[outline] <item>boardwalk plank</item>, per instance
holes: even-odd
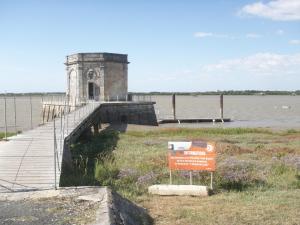
[[[0,193],[14,191],[44,189],[50,189],[54,187],[54,135],[53,122],[49,122],[34,129],[33,129],[9,138],[9,141],[5,142],[4,141],[0,142]],[[57,136],[56,136],[58,152],[62,153],[62,149],[60,149],[60,142],[63,146],[64,139],[72,132],[83,124],[85,119],[87,119],[91,114],[101,103],[94,103],[92,108],[90,103],[85,106],[86,108],[81,111],[81,119],[78,115],[78,111],[73,111],[68,114],[69,119],[68,120],[69,127],[62,134],[60,127],[61,118],[55,119]],[[60,175],[60,168],[56,171],[57,177],[57,184],[59,183]],[[62,159],[62,155],[63,154],[58,154],[59,165],[61,166]],[[63,122],[66,126],[67,115],[63,118]],[[76,120],[73,119],[76,112]],[[82,113],[86,111],[86,115]]]

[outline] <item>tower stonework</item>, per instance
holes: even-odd
[[[99,101],[108,101],[125,100],[128,92],[128,64],[127,55],[123,54],[105,53],[78,53],[67,56],[65,62],[67,73],[67,95],[69,100],[69,104],[74,105],[78,105],[90,100]]]

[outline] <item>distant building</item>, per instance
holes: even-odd
[[[90,100],[101,101],[108,101],[125,100],[128,92],[128,64],[127,55],[123,54],[103,53],[79,53],[77,54],[73,54],[66,57],[67,82],[68,82],[67,94],[71,105],[77,105]]]

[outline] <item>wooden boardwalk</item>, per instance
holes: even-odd
[[[0,143],[0,192],[6,192],[23,191],[47,189],[51,189],[55,187],[55,164],[56,166],[56,183],[59,184],[64,142],[67,139],[76,132],[84,129],[88,126],[87,122],[100,105],[100,103],[94,102],[86,104],[86,105],[64,116],[55,119],[55,121],[49,122],[32,130],[26,131],[21,134],[11,137],[10,137],[8,142],[2,141]],[[55,141],[57,148],[57,154],[54,160],[55,145]],[[54,133],[54,122],[56,128]]]

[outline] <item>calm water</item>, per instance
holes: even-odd
[[[63,100],[63,95],[32,96],[30,100],[29,96],[23,95],[25,96],[17,96],[14,101],[14,97],[6,97],[6,111],[7,119],[8,131],[15,132],[15,130],[20,131],[31,129],[31,127],[35,127],[42,123],[42,100],[53,101]],[[4,99],[1,95],[0,100],[0,131],[5,131],[5,125],[4,108],[5,103]],[[16,129],[14,128],[16,123]],[[16,105],[16,110],[15,109]]]
[[[230,127],[262,127],[285,128],[296,128],[300,129],[300,96],[224,96],[224,118],[231,118],[234,122],[224,124],[223,126]],[[219,96],[176,96],[176,114],[178,119],[183,118],[218,118],[220,113],[219,104]],[[16,99],[16,118],[17,130],[23,130],[30,129],[31,125],[31,111],[30,98],[27,96],[18,96]],[[155,95],[150,97],[134,96],[134,100],[151,100],[156,102],[155,109],[158,119],[172,118],[172,101],[171,96],[161,96]],[[32,126],[34,127],[41,123],[42,109],[42,96],[34,96],[31,98],[32,106]],[[7,100],[7,123],[10,131],[14,131],[15,118],[14,109],[14,98],[10,96]],[[4,132],[4,98],[0,96],[0,130]],[[183,126],[220,126],[210,123],[204,124],[191,124]],[[51,99],[56,100],[62,99],[62,96],[43,96],[43,99],[47,98],[47,100]]]
[[[300,128],[300,96],[224,96],[224,118],[231,118],[234,122],[224,124],[223,126],[230,127],[261,127],[284,128]],[[219,96],[176,96],[176,112],[177,118],[220,118]],[[158,119],[168,118],[172,118],[172,96],[151,96],[151,100],[156,101],[156,111]],[[214,126],[210,123],[195,124],[185,125],[183,126]]]

